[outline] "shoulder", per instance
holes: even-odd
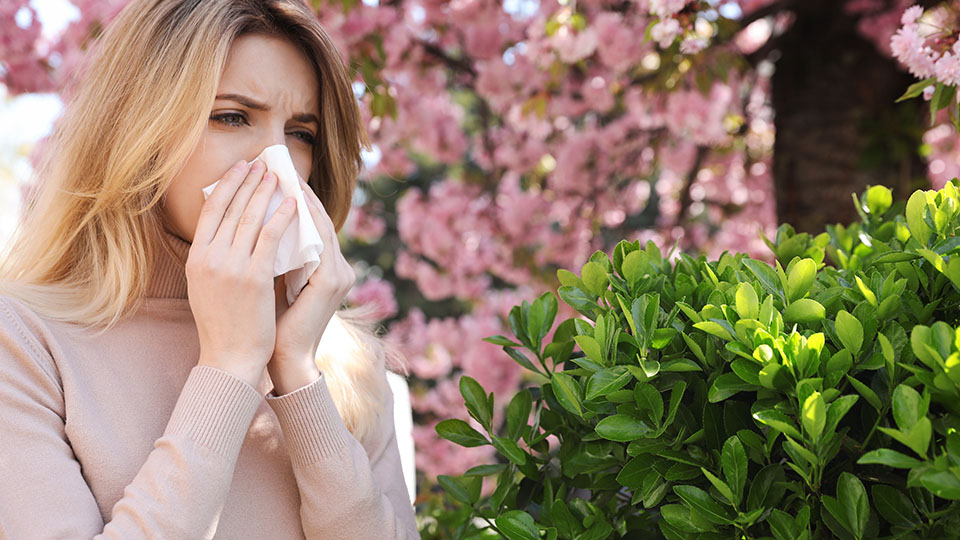
[[[0,332],[6,333],[7,338],[12,338],[23,342],[32,349],[37,355],[46,356],[50,355],[45,343],[49,333],[47,321],[23,302],[8,295],[0,294]]]
[[[53,338],[48,321],[22,301],[5,294],[0,294],[0,354],[6,359],[14,358],[20,365],[26,360],[41,368],[52,381],[59,381],[59,374],[51,349]]]

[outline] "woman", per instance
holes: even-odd
[[[0,539],[89,538],[244,538],[375,539],[419,537],[403,477],[393,425],[392,398],[385,376],[386,363],[400,361],[356,312],[335,312],[355,278],[339,249],[335,232],[344,224],[366,137],[348,75],[334,46],[307,5],[298,0],[134,0],[119,13],[97,42],[49,141],[25,213],[0,270]],[[295,207],[278,210],[265,224],[267,202],[278,180],[245,162],[270,145],[286,144],[306,192],[311,216],[326,244],[319,267],[292,305],[287,305],[282,280],[273,281],[272,266],[281,232],[295,217]],[[220,180],[206,201],[200,189]]]

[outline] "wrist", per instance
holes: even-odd
[[[311,357],[309,360],[285,361],[274,357],[267,366],[268,372],[273,383],[275,396],[280,396],[288,394],[310,384],[320,377],[320,371]]]

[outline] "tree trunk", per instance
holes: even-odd
[[[774,184],[779,222],[792,224],[797,230],[816,234],[824,231],[827,224],[859,222],[851,194],[860,194],[867,185],[884,185],[894,189],[894,200],[904,200],[913,189],[926,186],[925,168],[916,151],[924,128],[923,101],[915,100],[894,104],[896,100],[915,79],[863,37],[856,29],[856,19],[844,13],[833,0],[805,0],[797,3],[794,23],[776,42],[775,71],[772,78],[772,93],[776,130],[773,163]]]

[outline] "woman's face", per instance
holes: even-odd
[[[216,182],[239,160],[251,161],[266,147],[277,144],[286,144],[297,171],[305,179],[310,177],[312,159],[312,149],[319,132],[318,82],[312,65],[299,49],[283,38],[254,34],[246,34],[236,39],[232,45],[205,131],[183,169],[173,181],[161,206],[168,230],[192,243],[204,197],[201,189]]]

